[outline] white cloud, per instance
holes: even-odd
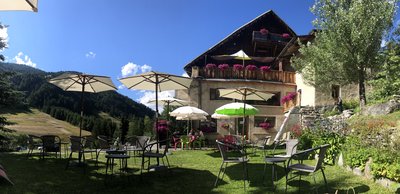
[[[386,40],[382,39],[380,47],[382,48],[386,46],[387,42]]]
[[[0,37],[2,45],[6,46],[5,47],[1,49],[0,50],[2,50],[8,46],[8,35],[7,28],[3,26],[0,26]]]
[[[184,77],[188,77],[189,79],[189,75],[185,72],[181,75]]]
[[[139,67],[137,64],[133,64],[132,62],[127,63],[129,64],[124,65],[121,69],[121,73],[123,77],[130,76],[128,75],[133,75],[137,74]]]
[[[96,53],[95,53],[91,51],[85,54],[87,55],[84,55],[88,58],[92,58],[93,60],[96,56]]]
[[[141,65],[141,69],[142,73],[151,71],[152,69],[152,67],[146,64],[142,66]]]
[[[155,104],[149,103],[147,102],[150,100],[155,99],[155,92],[151,91],[141,91],[141,92],[143,95],[137,100],[141,103],[145,105],[154,110],[155,110]],[[169,97],[174,97],[175,95],[175,91],[171,90],[173,91],[165,91],[158,93],[158,98]],[[160,106],[159,104],[159,109],[158,107],[160,113],[162,112],[164,107],[162,103]]]
[[[135,64],[131,62],[128,62],[127,64],[121,67],[121,71],[122,77],[124,77],[138,74],[140,70],[141,73],[147,72],[152,70],[152,67],[146,64],[142,65],[142,66]]]
[[[125,89],[126,87],[122,84],[118,86],[118,89]]]
[[[14,60],[16,64],[26,65],[29,66],[36,68],[36,63],[33,63],[31,59],[28,55],[24,55],[24,53],[23,52],[19,52],[13,59],[13,62]]]

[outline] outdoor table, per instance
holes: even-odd
[[[112,174],[113,174],[114,160],[116,159],[120,160],[120,171],[121,173],[122,169],[127,169],[127,159],[131,157],[125,153],[127,153],[127,151],[125,150],[107,150],[106,153],[107,155],[105,156],[107,160],[106,163],[106,175],[108,174],[108,170],[110,167],[111,173]]]

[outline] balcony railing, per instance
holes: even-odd
[[[282,42],[287,42],[291,40],[291,37],[284,37],[280,34],[271,33],[263,34],[261,32],[257,31],[253,31],[253,42],[267,42],[271,41]]]
[[[252,80],[267,81],[271,81],[287,83],[295,83],[295,72],[281,71],[272,70],[267,72],[263,72],[259,69],[254,71],[244,70],[235,70],[231,67],[225,70],[223,70],[216,68],[212,69],[208,69],[204,67],[205,68],[198,68],[198,74],[195,74],[204,78],[211,79],[241,79]]]

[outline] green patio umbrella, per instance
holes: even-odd
[[[258,109],[248,104],[236,102],[235,103],[231,103],[224,105],[220,107],[215,110],[215,113],[223,115],[234,116],[242,117],[244,118],[247,116],[251,115],[255,115],[258,113]],[[244,134],[244,128],[243,126],[242,135]],[[244,127],[246,124],[247,123],[243,123]]]

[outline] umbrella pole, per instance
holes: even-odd
[[[81,100],[80,98],[81,108],[80,121],[80,125],[79,129],[80,127],[79,133],[80,141],[82,144],[82,135],[83,119],[84,104],[84,99],[85,83],[85,77],[83,77],[82,85]],[[82,154],[80,151],[78,157],[79,165],[81,162]]]
[[[158,83],[159,85],[158,75],[156,75],[155,93],[156,97],[156,140],[159,141],[158,128]],[[159,153],[159,143],[157,143],[157,148],[156,152]],[[159,159],[157,156],[157,166],[159,166]]]

